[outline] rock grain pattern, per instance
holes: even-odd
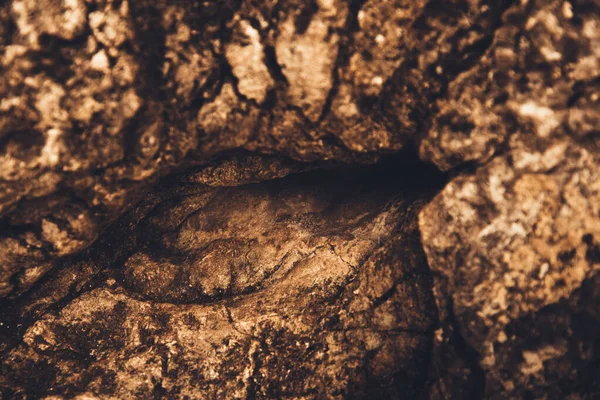
[[[600,394],[600,5],[599,0],[448,1],[408,0],[227,0],[170,2],[163,0],[9,0],[0,2],[0,398],[379,398],[594,399]]]

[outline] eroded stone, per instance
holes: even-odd
[[[494,159],[474,175],[459,177],[452,181],[420,215],[420,224],[424,246],[432,269],[436,274],[436,295],[438,307],[446,319],[455,318],[466,340],[480,355],[480,364],[487,374],[490,393],[502,384],[507,393],[519,393],[527,389],[533,390],[537,387],[520,378],[520,374],[531,375],[547,368],[542,359],[547,356],[530,355],[526,357],[524,370],[503,376],[497,372],[508,367],[502,364],[503,354],[496,350],[497,346],[507,341],[506,327],[515,321],[537,313],[543,308],[566,300],[597,272],[600,264],[590,255],[600,234],[600,183],[598,155],[570,141],[556,143],[542,152],[525,147],[516,149],[510,155]],[[523,331],[516,340],[525,340],[527,333]],[[509,379],[513,387],[507,387]]]
[[[423,204],[411,178],[389,181],[380,179],[380,170],[333,172],[321,171],[241,187],[212,189],[206,186],[167,186],[157,192],[166,199],[140,208],[146,212],[133,238],[116,239],[114,248],[107,246],[89,250],[95,256],[65,267],[65,273],[55,276],[60,288],[70,281],[74,296],[56,298],[57,291],[34,293],[21,307],[22,316],[36,315],[18,343],[2,359],[0,386],[5,394],[23,391],[38,398],[46,395],[111,397],[150,396],[157,391],[169,397],[233,397],[332,396],[337,397],[417,393],[423,385],[428,345],[432,331],[434,305],[422,251],[419,246],[416,214]],[[91,265],[116,253],[117,259],[131,253],[123,267],[118,260],[114,269]],[[27,384],[41,372],[47,379],[34,387]],[[65,305],[55,312],[48,309],[59,300]],[[171,259],[167,256],[174,248],[181,257]],[[132,220],[119,226],[126,229]]]

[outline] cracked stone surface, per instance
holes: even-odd
[[[24,292],[65,257],[86,248],[160,177],[192,165],[208,165],[215,156],[234,151],[248,151],[308,162],[337,161],[367,164],[413,143],[430,112],[430,96],[439,96],[446,80],[464,68],[478,55],[475,46],[489,38],[505,5],[451,3],[441,16],[432,4],[397,1],[354,3],[331,1],[303,2],[265,2],[258,7],[249,1],[190,2],[171,4],[159,0],[134,2],[117,0],[45,2],[23,0],[3,3],[0,7],[1,84],[0,125],[0,216],[9,228],[1,235],[0,297],[15,297]],[[444,78],[430,72],[449,62],[454,68]],[[61,239],[48,240],[43,230]],[[32,214],[20,212],[28,207],[37,210]],[[386,19],[393,9],[393,20]]]
[[[118,398],[155,396],[203,398],[210,397],[338,397],[372,395],[395,396],[402,391],[416,394],[423,386],[436,312],[424,253],[418,250],[417,214],[424,202],[413,179],[382,179],[380,167],[373,171],[308,172],[277,180],[239,186],[214,188],[185,180],[148,197],[123,224],[133,226],[126,238],[105,237],[83,257],[67,266],[18,304],[22,317],[33,322],[22,331],[22,337],[3,357],[0,383],[8,396],[87,395]],[[43,378],[45,384],[32,388],[27,382]],[[63,295],[49,287],[70,287]],[[113,265],[92,264],[113,258]]]
[[[407,0],[232,0],[169,2],[164,0],[8,0],[0,3],[0,398],[386,398],[592,399],[600,396],[600,140],[600,5],[597,0],[465,1]]]
[[[438,369],[443,371],[432,389],[439,397],[456,390],[487,398],[593,398],[598,395],[598,312],[600,301],[594,288],[598,281],[598,238],[600,234],[600,191],[598,125],[599,72],[598,3],[534,2],[514,5],[503,16],[503,26],[496,31],[493,42],[476,66],[460,75],[448,87],[448,97],[438,100],[439,111],[421,144],[420,155],[446,170],[469,161],[476,166],[454,178],[420,214],[422,240],[435,280],[434,290],[442,325],[435,335]],[[455,379],[460,375],[470,376],[471,385]]]
[[[564,381],[565,390],[555,389],[549,391],[559,398],[577,390],[572,386],[586,369],[598,371],[593,364],[595,343],[593,339],[580,339],[576,328],[568,321],[555,326],[551,321],[556,317],[548,310],[573,300],[584,285],[592,285],[597,279],[600,262],[596,254],[600,235],[600,158],[578,145],[567,141],[558,143],[541,153],[524,148],[516,150],[509,156],[496,158],[471,176],[463,176],[451,181],[420,215],[422,237],[431,267],[436,275],[435,293],[441,318],[452,319],[466,342],[477,352],[480,366],[486,375],[486,396],[492,398],[517,397],[526,391],[537,397],[547,393],[551,382]],[[580,313],[590,328],[597,329],[597,313],[600,299],[594,297],[582,306],[591,308]],[[547,325],[541,338],[523,328],[525,319],[531,325],[539,325],[545,318]],[[437,339],[442,347],[450,341],[451,331],[440,329]],[[597,381],[591,380],[583,384],[582,392],[597,390]],[[570,346],[583,346],[580,350],[566,350]]]

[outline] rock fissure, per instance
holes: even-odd
[[[162,0],[9,0],[0,4],[0,382],[0,398],[503,398],[588,399],[600,394],[599,349],[600,189],[598,127],[600,123],[600,7],[596,0],[502,1],[308,0],[169,2]]]

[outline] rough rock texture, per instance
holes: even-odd
[[[598,78],[600,69],[600,37],[598,2],[535,1],[513,6],[502,15],[503,24],[495,31],[493,42],[481,57],[477,65],[459,76],[448,85],[448,95],[438,100],[436,106],[438,110],[429,130],[419,146],[422,158],[430,160],[444,170],[466,162],[483,163],[496,153],[516,146],[516,142],[528,142],[534,150],[543,151],[552,146],[553,141],[567,135],[579,141],[598,133],[598,107],[600,103]]]
[[[179,2],[172,4],[158,0],[45,1],[22,0],[0,4],[0,94],[0,215],[7,227],[0,236],[0,297],[14,297],[27,290],[61,258],[84,249],[161,175],[194,164],[206,164],[218,154],[243,150],[280,155],[302,161],[340,160],[347,162],[371,162],[383,154],[397,151],[418,134],[434,98],[441,92],[447,80],[472,62],[481,43],[489,40],[504,6],[457,2],[446,5],[441,15],[434,3],[396,1],[353,3],[338,1],[297,2],[290,1],[254,3],[249,1]],[[443,77],[435,72],[448,64],[453,66]],[[21,211],[34,208],[35,212],[24,215]]]
[[[427,206],[420,216],[421,232],[432,270],[436,273],[435,293],[442,318],[454,320],[455,329],[460,329],[463,339],[478,353],[480,366],[486,374],[486,394],[490,397],[504,398],[510,393],[516,397],[528,390],[537,398],[547,392],[560,378],[565,387],[552,390],[559,398],[575,392],[586,392],[599,382],[581,382],[581,374],[590,368],[597,377],[600,372],[595,364],[596,339],[579,341],[577,327],[551,325],[544,327],[544,334],[541,338],[521,327],[524,319],[538,325],[551,305],[561,304],[581,288],[586,280],[594,279],[600,269],[600,260],[597,253],[600,234],[600,157],[573,143],[564,142],[555,145],[544,152],[515,151],[510,157],[497,157],[473,175],[456,178]],[[583,307],[591,307],[588,326],[598,328],[597,313],[600,299],[592,297]],[[566,357],[578,360],[563,364],[558,371],[555,364]],[[447,342],[449,333],[440,330],[438,340]]]
[[[0,3],[0,398],[477,398],[591,399],[600,396],[600,5],[597,0],[452,1],[358,0],[227,0],[171,2],[163,0],[8,0]]]
[[[88,395],[121,398],[131,396],[142,398],[155,396],[203,398],[234,397],[339,397],[373,395],[394,397],[403,392],[417,395],[424,385],[436,313],[424,253],[418,250],[417,213],[424,203],[410,179],[381,179],[382,168],[369,170],[312,173],[232,188],[212,188],[201,184],[177,183],[154,194],[129,215],[127,225],[137,221],[125,238],[104,237],[82,257],[73,261],[22,300],[18,307],[21,321],[31,321],[21,331],[20,343],[5,353],[0,369],[5,396]],[[112,258],[112,266],[93,265]],[[67,294],[47,288],[69,288]],[[45,383],[31,387],[31,380]]]
[[[493,43],[475,67],[461,75],[448,86],[448,97],[438,100],[439,111],[420,147],[421,155],[446,170],[466,162],[482,165],[453,179],[419,216],[422,239],[435,280],[435,293],[443,328],[435,334],[442,372],[433,389],[441,396],[452,392],[454,386],[488,398],[594,398],[599,395],[598,330],[600,300],[596,293],[600,264],[598,256],[600,231],[600,163],[598,134],[600,126],[600,9],[597,3],[529,2],[514,5],[503,16],[503,26],[496,31]],[[455,374],[472,374],[471,385],[455,382]],[[456,353],[465,355],[460,361],[447,356]]]

